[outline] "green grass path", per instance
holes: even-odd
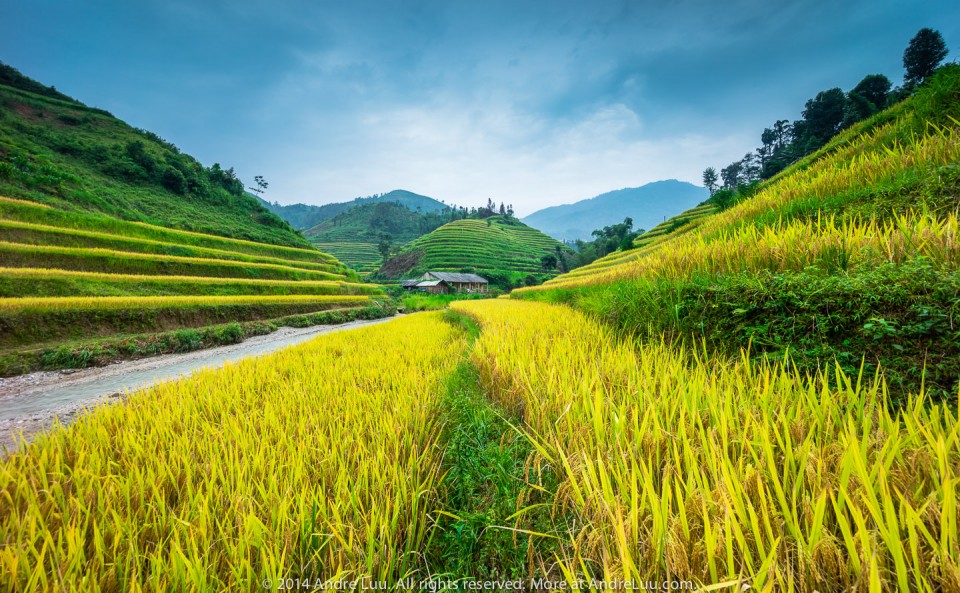
[[[450,377],[443,401],[444,431],[441,441],[445,446],[443,467],[444,475],[439,494],[439,508],[434,512],[437,522],[425,556],[426,571],[432,578],[473,580],[514,579],[545,574],[547,568],[535,565],[539,558],[548,557],[559,541],[555,538],[550,504],[555,486],[550,473],[526,466],[532,447],[527,438],[515,428],[521,425],[520,419],[506,415],[491,403],[481,384],[478,372],[466,359]],[[464,328],[472,343],[479,334],[479,327],[467,317],[448,311],[445,317],[449,322]]]

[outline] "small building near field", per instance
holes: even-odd
[[[419,281],[416,286],[416,289],[425,292],[432,294],[447,294],[451,292],[450,288],[443,280],[431,280],[427,281]]]
[[[422,281],[434,281],[438,280],[446,283],[452,292],[459,293],[486,293],[489,289],[489,281],[477,274],[467,273],[437,272],[426,272],[421,278]]]
[[[428,292],[432,294],[465,293],[487,293],[489,289],[489,281],[477,274],[444,272],[427,272],[416,280],[405,280],[400,283],[403,290]]]

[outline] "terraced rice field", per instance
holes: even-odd
[[[336,264],[336,258],[327,254],[313,250],[262,243],[174,229],[113,218],[108,216],[60,210],[44,204],[0,196],[0,220],[16,221],[66,229],[73,229],[113,235],[122,238],[135,238],[194,247],[198,247],[259,256],[276,257],[287,260]]]
[[[423,255],[416,266],[416,270],[445,270],[458,271],[462,269],[491,270],[505,270],[528,273],[543,272],[541,258],[546,255],[555,255],[559,242],[537,230],[513,220],[506,220],[500,216],[484,220],[460,220],[449,223],[407,245],[403,252],[423,251]]]
[[[699,348],[624,340],[609,328],[565,306],[497,299],[453,303],[454,313],[477,321],[481,330],[469,356],[489,404],[514,423],[530,445],[527,459],[498,459],[518,466],[521,491],[508,519],[475,532],[442,534],[452,513],[448,480],[451,440],[459,428],[442,426],[445,387],[469,347],[464,333],[437,313],[415,314],[388,324],[318,338],[304,345],[134,394],[126,404],[102,408],[0,461],[0,583],[9,588],[48,590],[82,582],[97,589],[202,590],[283,586],[287,578],[330,587],[357,580],[389,589],[405,578],[435,579],[432,542],[451,538],[477,550],[486,536],[506,530],[529,547],[522,562],[496,557],[503,547],[464,561],[523,567],[502,577],[555,583],[678,582],[687,587],[741,588],[746,583],[756,590],[952,590],[960,581],[960,543],[957,520],[960,485],[960,423],[952,406],[927,402],[919,393],[899,412],[888,407],[881,378],[847,383],[829,371],[812,378],[788,366],[711,356]],[[505,426],[500,447],[516,430]]]
[[[10,298],[28,294],[40,297],[89,296],[181,296],[202,294],[211,296],[252,295],[283,295],[302,294],[325,295],[381,295],[381,289],[375,285],[340,280],[300,281],[165,275],[159,276],[76,271],[45,268],[5,268],[0,268],[0,298]]]
[[[0,375],[24,371],[24,357],[38,361],[65,339],[78,351],[85,347],[83,341],[217,325],[232,322],[266,321],[334,310],[366,316],[389,313],[370,298],[383,295],[377,286],[360,284],[358,275],[332,256],[322,252],[181,231],[78,212],[64,212],[45,205],[0,197],[0,329]],[[243,337],[229,331],[232,340]]]
[[[314,245],[323,252],[331,254],[348,266],[361,273],[369,273],[378,269],[381,257],[376,245],[369,243],[345,242],[315,242]]]
[[[703,217],[540,287],[515,291],[510,298],[452,302],[450,311],[416,314],[358,331],[320,337],[303,345],[135,393],[124,404],[100,408],[0,458],[0,589],[20,591],[315,590],[496,590],[548,590],[859,591],[960,592],[960,335],[956,330],[960,301],[960,66],[948,66],[913,97],[842,134],[728,210]],[[142,313],[227,308],[347,305],[368,295],[22,296],[0,301],[0,314],[108,318],[114,311]],[[535,235],[506,237],[496,221],[463,221],[416,248],[462,258],[459,246],[473,240],[472,262],[500,266],[547,249]],[[91,287],[125,285],[101,271],[80,272]],[[205,280],[211,285],[289,281],[227,278]],[[237,244],[237,253],[278,258],[280,254]],[[227,249],[225,243],[191,237],[194,248]],[[174,286],[197,283],[190,275],[166,278]],[[895,353],[870,369],[875,352]],[[773,345],[784,349],[769,357],[754,354]],[[52,216],[24,222],[54,226]],[[29,207],[0,199],[0,208]],[[137,238],[172,243],[168,235]]]

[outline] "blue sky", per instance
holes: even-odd
[[[254,175],[264,175],[271,185],[266,198],[284,203],[323,203],[402,188],[459,204],[478,205],[490,199],[514,203],[520,213],[670,177],[698,183],[704,167],[725,165],[757,146],[761,130],[778,118],[797,119],[805,100],[828,87],[852,88],[865,74],[883,73],[900,82],[904,47],[919,28],[930,25],[943,33],[953,58],[960,56],[960,3],[945,1],[796,1],[482,0],[364,0],[331,2],[323,0],[85,0],[0,0],[0,59],[82,101],[106,109],[135,126],[154,131],[204,162],[233,166],[250,186]]]

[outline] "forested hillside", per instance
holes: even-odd
[[[359,197],[347,202],[339,202],[320,205],[299,204],[285,205],[263,201],[264,206],[288,222],[295,228],[301,230],[309,229],[350,210],[358,206],[377,203],[390,203],[399,204],[414,212],[430,213],[446,209],[446,205],[432,198],[404,190],[394,190],[389,192],[365,197]]]

